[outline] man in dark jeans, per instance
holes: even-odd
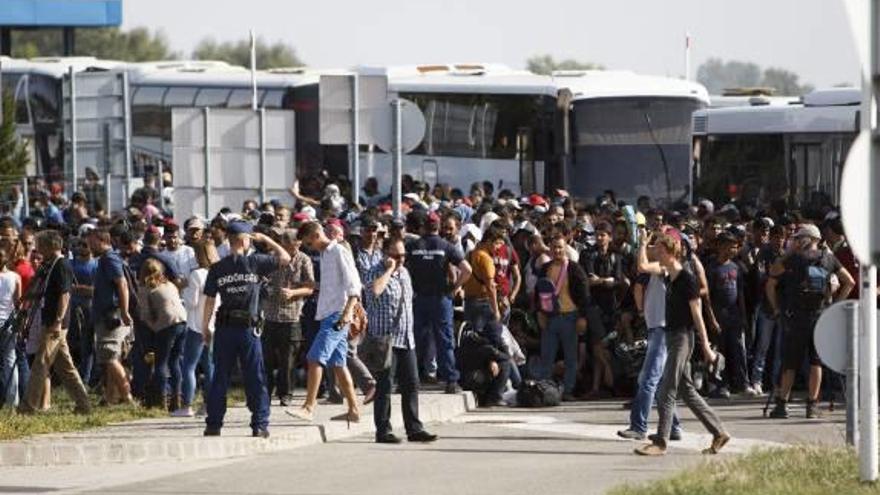
[[[446,393],[455,393],[459,391],[458,382],[459,376],[455,365],[453,321],[453,303],[452,296],[470,276],[471,268],[460,249],[439,236],[441,219],[435,212],[427,214],[417,213],[410,214],[416,217],[413,223],[422,225],[422,237],[407,244],[407,268],[418,282],[413,303],[415,331],[418,342],[419,365],[430,375],[433,358],[426,350],[430,347],[428,343],[433,343],[436,350],[437,373],[440,378],[446,381]],[[456,266],[458,275],[451,284],[448,278],[449,266]]]
[[[303,334],[300,319],[305,298],[313,294],[314,278],[311,259],[305,254],[299,251],[299,242],[296,237],[296,230],[288,229],[281,234],[279,242],[291,257],[291,263],[272,273],[269,278],[268,295],[262,300],[264,315],[266,320],[261,340],[265,359],[268,393],[270,400],[274,389],[282,407],[290,405],[292,387],[290,381],[291,370],[303,340]]]
[[[373,365],[371,370],[377,377],[374,417],[377,443],[400,443],[400,439],[390,431],[392,367],[402,396],[401,406],[407,438],[411,442],[433,442],[438,437],[426,431],[418,416],[418,390],[419,386],[413,329],[413,289],[410,275],[404,264],[406,253],[403,242],[396,239],[386,241],[383,251],[385,256],[381,264],[375,265],[364,277],[364,301],[368,319],[366,340],[362,344],[362,350],[369,352],[380,359],[366,359]],[[386,359],[391,352],[391,360]]]

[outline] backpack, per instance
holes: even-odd
[[[559,312],[560,308],[559,297],[563,281],[567,277],[568,265],[567,260],[562,266],[555,282],[549,279],[546,275],[549,271],[549,265],[545,272],[545,276],[540,277],[536,282],[534,291],[538,310],[549,315],[553,315]]]
[[[814,260],[804,260],[800,267],[798,290],[798,306],[802,309],[813,311],[817,311],[822,309],[829,295],[831,274],[822,264],[823,257],[821,256]]]
[[[558,406],[561,402],[561,392],[557,385],[552,381],[548,380],[526,380],[522,384],[517,393],[517,405],[520,407],[534,408]]]

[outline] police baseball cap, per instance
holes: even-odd
[[[228,225],[227,231],[229,235],[248,234],[253,233],[253,225],[247,221],[232,221]]]

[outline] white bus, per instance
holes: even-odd
[[[707,106],[708,96],[703,86],[675,79],[637,75],[627,71],[565,71],[547,77],[492,64],[455,64],[359,70],[361,74],[387,74],[391,91],[417,103],[426,117],[427,129],[422,145],[404,158],[404,171],[420,181],[445,183],[464,189],[474,182],[491,181],[497,191],[508,188],[515,193],[543,192],[557,188],[567,189],[573,196],[592,201],[605,190],[614,190],[618,198],[633,201],[640,195],[673,200],[687,195],[689,180],[690,119],[693,111]],[[390,156],[375,152],[365,154],[366,176],[390,177]]]
[[[804,96],[799,103],[785,106],[759,106],[707,109],[693,114],[693,180],[696,196],[722,202],[733,199],[762,204],[781,198],[798,207],[816,207],[839,204],[838,193],[841,169],[859,128],[860,91],[852,88],[836,88],[816,91]]]

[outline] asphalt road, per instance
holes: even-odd
[[[580,494],[603,493],[609,488],[623,483],[645,482],[670,475],[680,468],[697,465],[707,459],[698,452],[709,443],[709,438],[689,413],[684,412],[686,437],[661,459],[644,459],[631,454],[638,443],[618,440],[613,432],[625,425],[627,414],[617,402],[576,404],[545,410],[492,409],[464,415],[452,422],[429,427],[442,438],[434,444],[376,445],[369,436],[230,461],[177,464],[55,468],[0,469],[0,493],[59,493],[192,494],[439,494]],[[719,406],[719,413],[735,439],[721,458],[757,447],[797,442],[842,444],[845,427],[841,409],[817,422],[803,419],[803,409],[794,407],[792,419],[781,422],[761,418],[760,403],[738,403]]]

